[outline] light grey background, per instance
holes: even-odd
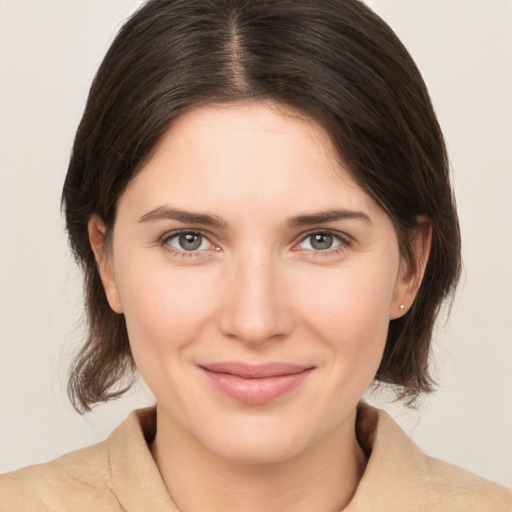
[[[152,402],[150,394],[142,388],[117,403],[102,406],[83,419],[72,410],[65,394],[65,377],[69,356],[81,340],[81,278],[68,252],[59,208],[60,194],[73,138],[95,70],[122,21],[142,2],[133,0],[0,0],[0,411],[0,472],[51,459],[65,452],[102,440],[133,408]],[[423,72],[449,145],[464,239],[465,275],[448,324],[441,324],[436,334],[435,363],[441,390],[422,402],[419,412],[409,412],[400,407],[386,404],[383,396],[369,397],[389,410],[427,453],[454,463],[506,485],[512,486],[512,333],[512,228],[512,2],[508,0],[371,0],[367,1],[398,33]]]

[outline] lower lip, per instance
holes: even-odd
[[[261,405],[272,401],[298,387],[306,378],[312,372],[311,368],[300,372],[291,374],[259,378],[244,378],[236,375],[211,371],[203,368],[207,376],[217,389],[227,396],[245,404],[252,405]]]

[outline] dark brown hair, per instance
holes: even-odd
[[[453,290],[460,274],[460,239],[444,141],[424,83],[415,64],[393,31],[359,0],[150,0],[125,23],[111,46],[93,82],[82,120],[78,129],[63,192],[63,204],[71,247],[84,273],[88,337],[76,359],[70,375],[69,393],[76,410],[88,410],[96,403],[115,398],[128,389],[135,369],[123,315],[115,314],[108,305],[88,237],[87,224],[92,213],[100,216],[110,233],[115,220],[117,200],[175,119],[190,109],[208,103],[266,99],[292,107],[322,124],[357,182],[385,209],[395,226],[402,253],[411,263],[410,235],[419,215],[427,215],[432,222],[432,245],[424,279],[412,308],[402,317],[391,321],[384,356],[375,379],[393,385],[405,397],[412,398],[433,387],[428,368],[432,329],[441,303]]]

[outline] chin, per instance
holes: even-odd
[[[218,431],[219,435],[210,431],[207,438],[203,440],[204,446],[211,452],[224,459],[242,464],[259,465],[282,463],[294,458],[309,446],[313,440],[305,433],[297,432],[283,424],[279,425],[274,422],[256,421],[254,423],[224,428]]]
[[[224,445],[217,450],[217,455],[234,463],[250,465],[267,465],[283,463],[292,459],[300,453],[300,448],[286,440],[276,440],[274,439],[267,442],[238,442],[232,443],[228,446]]]

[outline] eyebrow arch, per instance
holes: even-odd
[[[151,222],[163,220],[175,220],[189,224],[201,224],[223,229],[227,228],[227,223],[222,218],[215,215],[211,215],[202,213],[197,213],[166,207],[158,207],[139,218],[138,222]]]
[[[374,225],[368,215],[362,212],[343,209],[330,209],[321,212],[302,215],[288,219],[286,223],[290,227],[299,227],[336,221],[350,219],[362,220],[363,221],[371,226]]]

